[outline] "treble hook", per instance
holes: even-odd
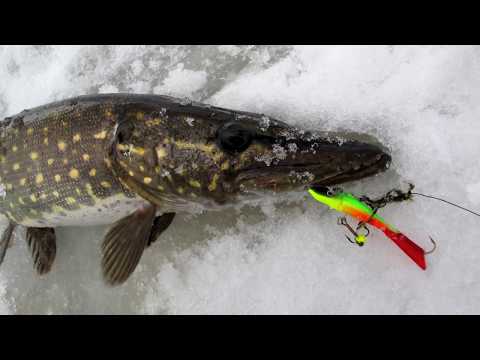
[[[424,253],[426,255],[433,253],[436,250],[437,246],[436,242],[435,242],[431,236],[429,236],[429,238],[433,245],[433,248],[427,252],[426,250]]]
[[[342,217],[337,219],[337,224],[340,225],[345,226],[355,237],[355,241],[352,241],[346,234],[345,236],[349,242],[356,244],[360,246],[363,246],[366,240],[366,237],[369,235],[370,231],[364,224],[361,226],[367,230],[367,234],[363,235],[357,233],[359,227],[357,227],[357,231],[354,230],[348,223],[346,217]]]

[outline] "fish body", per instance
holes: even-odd
[[[23,112],[4,121],[0,130],[0,182],[4,195],[0,202],[0,212],[17,224],[38,227],[109,224],[127,215],[145,201],[123,186],[113,174],[107,156],[107,149],[117,122],[114,110],[114,101],[102,102],[88,97],[84,99],[60,102]]]
[[[54,257],[54,227],[76,225],[114,224],[104,240],[102,265],[105,277],[110,284],[122,283],[135,268],[145,247],[151,244],[171,223],[175,212],[189,212],[195,209],[221,209],[226,206],[270,193],[278,193],[312,185],[332,185],[363,178],[385,170],[390,163],[390,156],[377,146],[349,139],[340,139],[318,132],[305,131],[264,115],[226,109],[160,95],[102,94],[74,98],[31,109],[6,119],[0,125],[0,215],[12,226],[27,226],[27,239],[39,273],[48,272]],[[4,233],[0,248],[8,242],[8,231]]]

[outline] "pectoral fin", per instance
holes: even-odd
[[[151,231],[149,239],[147,246],[149,246],[156,241],[159,237],[169,226],[172,222],[175,216],[175,213],[164,213],[164,214],[155,218]]]
[[[47,273],[50,271],[56,256],[56,238],[54,228],[37,228],[29,227],[27,229],[26,238],[27,244],[30,250],[33,261],[34,268],[40,276]]]
[[[108,232],[102,244],[102,269],[104,278],[107,283],[112,286],[119,285],[126,281],[133,272],[138,264],[145,248],[149,242],[151,230],[155,220],[156,206],[150,205],[136,211],[132,214],[118,221]]]
[[[5,257],[6,252],[10,242],[13,235],[13,232],[15,228],[15,224],[9,222],[7,226],[4,230],[1,237],[0,242],[0,265],[2,264]]]

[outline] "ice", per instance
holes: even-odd
[[[225,210],[194,215],[178,215],[159,241],[145,252],[138,269],[123,287],[110,289],[101,282],[99,246],[107,227],[57,229],[58,248],[55,266],[49,275],[39,278],[33,273],[22,233],[18,231],[0,271],[0,313],[42,313],[296,314],[480,314],[480,219],[436,201],[418,197],[413,202],[389,206],[381,211],[382,216],[424,247],[429,248],[428,234],[438,242],[438,250],[427,258],[429,268],[423,273],[396,247],[375,229],[363,249],[353,246],[344,239],[344,230],[335,225],[338,214],[325,208],[301,192]],[[407,181],[415,183],[417,191],[442,197],[480,211],[480,46],[218,46],[66,46],[0,47],[0,116],[6,116],[37,105],[75,95],[102,92],[132,92],[165,93],[226,107],[261,113],[304,128],[372,135],[389,148],[394,159],[391,168],[384,174],[347,185],[347,190],[374,197],[396,187],[406,188]]]

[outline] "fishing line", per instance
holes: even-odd
[[[444,202],[448,204],[456,207],[468,212],[472,213],[472,214],[477,216],[480,217],[480,214],[471,210],[456,204],[446,200],[437,197],[416,192],[411,192],[412,195],[419,195],[424,197],[433,199]]]

